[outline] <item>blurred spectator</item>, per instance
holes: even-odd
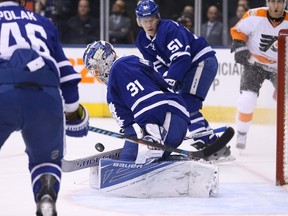
[[[238,5],[236,11],[236,13],[234,17],[230,18],[229,23],[229,29],[235,25],[236,25],[237,22],[242,18],[244,14],[248,9],[246,8],[242,5]]]
[[[238,21],[242,18],[244,14],[247,10],[244,6],[240,4],[240,5],[237,6],[236,12],[235,16],[229,19],[229,23],[228,26],[230,30],[233,26],[235,26]],[[231,46],[232,40],[231,35],[229,35],[229,43]]]
[[[194,17],[189,13],[182,13],[181,17],[178,19],[177,20],[178,22],[182,24],[189,30],[193,33],[194,33]]]
[[[245,7],[247,11],[250,7],[249,8],[249,4],[248,0],[238,0],[237,6],[241,6],[240,5],[244,7],[244,9]]]
[[[75,14],[75,10],[73,9],[77,7],[77,0],[35,0],[35,12],[44,16],[51,19],[51,21],[57,26],[55,27],[62,28],[60,27],[63,21]]]
[[[116,0],[112,6],[112,9],[111,14],[109,20],[109,42],[113,44],[125,44],[134,43],[134,37],[131,28],[131,18],[126,14],[125,7],[125,2],[122,0]]]
[[[189,5],[186,5],[183,9],[181,13],[181,15],[177,20],[178,22],[182,24],[193,33],[194,33],[194,10],[193,6]]]
[[[186,5],[183,10],[182,12],[182,16],[184,14],[192,14],[190,15],[194,16],[194,7],[190,5]]]
[[[211,45],[223,45],[223,26],[222,22],[218,21],[218,8],[215,6],[213,5],[209,7],[207,11],[207,15],[208,21],[203,24],[202,25],[201,35],[206,39],[210,46]]]
[[[35,12],[43,16],[45,16],[45,11],[44,9],[46,4],[46,0],[36,0],[35,3]]]
[[[99,24],[99,20],[98,20],[90,15],[90,4],[89,0],[79,0],[78,5],[78,12],[76,16],[70,18],[61,29],[62,34],[61,35],[61,39],[62,43],[71,44],[86,44],[90,43],[95,40],[99,40],[100,31]]]

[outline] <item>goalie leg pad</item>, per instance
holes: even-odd
[[[218,194],[219,182],[219,171],[218,166],[211,162],[203,161],[198,161],[198,163],[191,163],[191,172],[189,180],[189,196],[194,197],[203,197],[203,198],[211,196],[215,196]]]
[[[182,196],[197,197],[197,198],[214,196],[218,194],[218,167],[213,163],[205,161],[184,160],[155,162],[146,164],[136,164],[132,162],[108,159],[100,159],[99,172],[96,171],[97,168],[91,168],[90,184],[94,189],[98,189],[105,194],[123,197],[148,198],[151,197],[178,197]],[[100,178],[97,180],[94,178]]]

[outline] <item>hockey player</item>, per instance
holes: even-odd
[[[277,68],[277,56],[278,46],[277,38],[279,30],[288,28],[288,17],[285,11],[286,4],[286,0],[266,0],[267,7],[251,9],[245,13],[243,17],[235,26],[231,28],[231,34],[233,41],[233,45],[232,52],[235,52],[235,61],[240,64],[244,65],[244,70],[242,75],[241,73],[240,90],[240,96],[238,100],[236,117],[237,135],[236,147],[241,150],[246,148],[247,133],[252,122],[253,112],[256,106],[259,91],[265,79],[266,80],[270,80],[274,87],[276,92]]]
[[[36,205],[36,216],[56,216],[57,212],[55,207],[61,180],[61,161],[63,154],[65,129],[64,124],[65,119],[64,110],[66,115],[67,135],[79,137],[87,135],[88,129],[88,115],[83,106],[79,105],[78,84],[81,79],[80,75],[74,70],[71,64],[65,56],[57,37],[57,31],[49,19],[24,9],[20,4],[25,4],[25,1],[11,1],[0,0],[0,84],[0,149],[13,131],[21,131],[28,157],[33,192]],[[12,196],[23,196],[17,193]]]
[[[190,135],[210,129],[209,124],[200,111],[202,108],[202,104],[205,99],[209,89],[216,76],[218,66],[218,62],[215,56],[215,51],[211,48],[203,37],[196,36],[182,25],[171,20],[160,19],[159,8],[157,4],[152,0],[142,0],[137,3],[136,12],[137,22],[139,26],[143,28],[139,33],[136,39],[136,45],[142,54],[144,58],[152,62],[156,70],[161,73],[164,78],[171,86],[175,92],[179,93],[183,97],[188,109],[190,116],[190,123],[188,127]],[[217,136],[213,134],[209,137],[205,137],[197,138],[206,143],[212,143],[216,140]],[[229,147],[223,152],[223,156],[229,156],[230,152]]]
[[[119,58],[116,60],[117,57],[112,45],[104,41],[95,41],[87,46],[83,58],[86,68],[96,77],[103,81],[107,86],[107,102],[112,115],[122,129],[124,129],[124,134],[130,136],[147,139],[147,140],[165,144],[174,147],[178,147],[182,142],[185,137],[189,120],[188,113],[180,96],[167,90],[169,86],[165,81],[160,74],[156,72],[150,62],[133,55]],[[150,149],[143,145],[139,145],[126,141],[120,157],[121,160],[130,161],[136,161],[136,163],[144,163],[155,158],[161,158],[164,151],[157,149]],[[169,152],[165,152],[163,158],[169,155]]]

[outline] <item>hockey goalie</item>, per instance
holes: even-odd
[[[132,137],[147,141],[145,145],[138,145],[130,141],[125,141],[119,160],[101,159],[99,166],[92,169],[91,180],[93,187],[98,188],[102,192],[109,194],[130,197],[172,197],[179,196],[208,197],[213,194],[217,194],[218,182],[218,169],[213,163],[192,160],[193,156],[179,160],[169,159],[171,147],[175,151],[185,138],[190,120],[186,105],[182,97],[175,93],[164,79],[154,68],[152,63],[133,55],[119,57],[111,44],[106,41],[94,41],[86,47],[83,57],[86,69],[95,77],[107,85],[107,103],[112,116],[116,121],[126,137]],[[230,149],[226,144],[234,136],[234,130],[228,130],[229,138],[222,143],[221,137],[217,138],[213,143],[205,145],[212,151],[216,145],[222,147],[215,150],[217,158],[230,155]],[[157,149],[149,148],[147,142],[158,144]],[[203,153],[198,159],[212,155]]]

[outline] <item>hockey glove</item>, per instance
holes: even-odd
[[[231,52],[235,52],[235,57],[234,55],[235,62],[244,65],[249,65],[249,63],[248,61],[251,55],[244,41],[238,40],[233,40],[233,43],[232,47]]]
[[[164,150],[156,148],[153,148],[153,147],[140,144],[139,146],[138,144],[138,150],[137,157],[135,161],[136,164],[139,164],[150,163],[162,157]],[[144,140],[152,142],[158,143],[159,140],[154,137],[150,135],[146,135],[143,139]],[[163,142],[159,142],[162,144],[163,144]]]
[[[140,145],[138,145],[138,152],[137,157],[135,163],[138,164],[150,163],[157,159],[161,158],[164,152],[162,149],[154,148],[150,146]],[[144,136],[143,140],[146,140],[152,142],[163,144],[163,137],[164,137],[166,133],[164,129],[155,124],[146,124],[144,128],[145,133],[149,135]]]
[[[80,103],[78,109],[74,112],[65,114],[66,118],[66,135],[73,137],[82,137],[87,135],[88,134],[89,126],[89,117],[88,112]]]

